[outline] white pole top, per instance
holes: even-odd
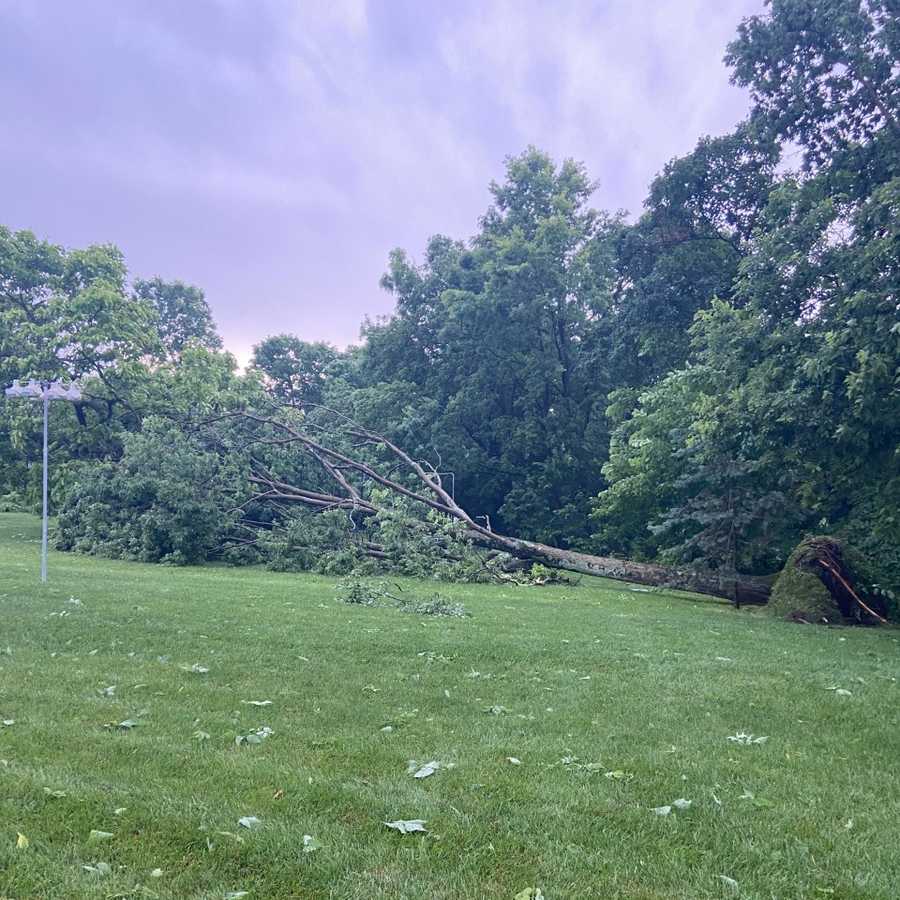
[[[46,395],[46,399],[62,399],[76,402],[82,398],[80,387],[75,383],[67,385],[60,381],[42,383],[32,378],[24,385],[16,378],[11,386],[5,389],[6,396],[13,397],[43,399]],[[46,384],[46,391],[43,385]]]

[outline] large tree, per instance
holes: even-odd
[[[505,182],[491,186],[494,201],[474,238],[465,244],[438,237],[431,241],[423,264],[415,266],[403,252],[395,252],[383,284],[396,296],[396,314],[387,322],[369,326],[362,370],[366,383],[403,382],[428,399],[430,414],[417,433],[417,451],[453,469],[459,497],[472,509],[522,534],[570,544],[584,537],[588,499],[599,484],[599,466],[605,454],[603,400],[607,386],[605,351],[613,271],[611,242],[602,238],[619,225],[588,206],[593,187],[582,167],[570,161],[557,168],[547,156],[533,149],[508,161]]]
[[[611,485],[601,493],[597,507],[599,547],[623,553],[664,554],[726,565],[731,554],[743,569],[766,569],[781,563],[805,530],[824,529],[845,535],[878,559],[887,582],[900,577],[900,532],[895,511],[900,483],[900,283],[897,272],[900,246],[898,177],[871,188],[867,174],[847,169],[843,161],[810,179],[784,178],[773,192],[740,264],[731,302],[720,301],[695,318],[688,363],[639,396],[632,409],[619,407],[610,460],[604,471]]]

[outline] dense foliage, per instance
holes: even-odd
[[[62,546],[181,563],[215,556],[338,573],[373,569],[471,579],[485,562],[448,523],[438,540],[409,529],[402,502],[367,522],[340,509],[315,516],[250,500],[247,479],[251,458],[289,482],[315,484],[321,473],[307,455],[255,444],[239,421],[225,419],[214,441],[197,424],[239,409],[282,408],[311,423],[322,406],[338,409],[384,433],[434,468],[464,507],[498,530],[564,547],[758,573],[779,569],[803,535],[825,531],[845,539],[875,560],[872,579],[886,590],[900,582],[900,32],[890,3],[853,0],[773,0],[766,14],[745,20],[726,54],[736,82],[751,89],[753,114],[729,135],[700,138],[693,153],[669,162],[651,184],[643,213],[634,221],[591,208],[594,187],[583,166],[529,149],[507,161],[505,179],[490,186],[492,201],[470,240],[433,236],[419,262],[400,249],[392,252],[382,284],[396,302],[393,316],[363,325],[363,345],[345,351],[283,333],[260,342],[246,376],[223,351],[202,291],[179,282],[137,280],[129,287],[121,254],[112,246],[67,250],[0,228],[0,378],[80,377],[86,400],[75,408],[54,407],[52,458]],[[0,400],[0,496],[7,505],[35,503],[40,429],[35,407]],[[802,151],[802,170],[787,171],[784,149]]]
[[[212,452],[173,423],[151,416],[144,420],[141,432],[125,435],[122,459],[86,465],[76,473],[59,518],[60,547],[143,561],[181,564],[201,562],[218,550],[235,516],[226,510],[234,505],[232,492],[237,482],[225,456]]]

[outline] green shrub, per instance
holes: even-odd
[[[0,495],[0,513],[21,512],[25,511],[26,507],[24,498],[16,491]]]
[[[150,417],[145,422],[141,432],[124,436],[124,454],[120,461],[82,464],[59,510],[56,544],[59,549],[176,565],[197,563],[217,555],[234,520],[232,491],[236,475],[221,458],[167,420]]]

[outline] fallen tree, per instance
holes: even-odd
[[[673,567],[593,555],[500,534],[478,521],[448,493],[437,470],[429,463],[414,458],[386,436],[373,432],[334,410],[316,406],[316,420],[294,409],[276,416],[247,411],[230,413],[213,421],[239,417],[253,432],[243,449],[259,445],[281,448],[297,448],[315,461],[327,484],[296,484],[276,472],[257,454],[250,453],[250,480],[255,489],[252,500],[282,506],[299,505],[316,511],[345,510],[349,515],[364,518],[385,513],[385,504],[378,499],[379,492],[401,498],[424,512],[431,510],[462,524],[465,537],[477,546],[552,568],[662,588],[677,589],[728,599],[737,604],[766,604],[774,578],[715,572],[705,572],[686,567]],[[439,532],[432,519],[425,515],[408,519],[408,528]],[[376,559],[385,552],[377,543],[366,543],[365,552]]]

